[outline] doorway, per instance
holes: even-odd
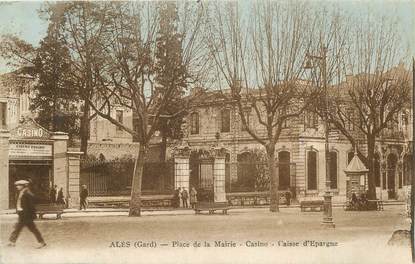
[[[290,153],[287,151],[280,151],[278,154],[278,161],[279,167],[278,165],[279,171],[279,190],[289,190],[290,186],[290,175],[291,177],[290,168]]]
[[[52,167],[50,163],[44,161],[40,162],[30,161],[20,161],[18,162],[10,161],[9,168],[9,208],[15,208],[17,199],[17,192],[15,187],[14,182],[18,180],[27,180],[31,181],[31,190],[36,198],[36,203],[49,203],[50,184],[53,184]]]
[[[193,151],[190,156],[189,162],[190,174],[189,182],[190,188],[195,187],[197,191],[197,197],[198,201],[206,201],[213,202],[214,198],[213,190],[214,188],[214,183],[213,170],[214,160],[210,156],[208,152],[201,150],[197,151]]]

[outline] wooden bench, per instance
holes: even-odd
[[[353,204],[352,205],[351,201],[346,201],[346,202],[343,206],[344,210],[349,211],[368,211],[373,210],[382,211],[383,209],[383,201],[381,200],[367,200],[366,202],[362,203],[358,201]]]
[[[318,211],[315,209],[319,209],[319,211],[323,211],[324,209],[324,201],[322,200],[309,200],[307,201],[301,201],[300,204],[301,212],[305,212],[308,207],[312,213]]]
[[[377,211],[381,211],[385,210],[383,208],[383,201],[381,200],[379,200],[375,199],[377,200],[368,200],[369,211],[372,208],[376,208]]]
[[[199,202],[196,204],[196,208],[194,209],[196,214],[200,214],[200,212],[204,211],[208,211],[210,215],[211,214],[214,214],[215,211],[220,210],[222,211],[222,214],[227,214],[227,212],[229,209],[228,203],[226,202]]]
[[[61,214],[63,214],[63,212],[65,205],[63,204],[39,204],[37,205],[36,206],[36,214],[38,215],[39,219],[42,219],[44,214],[56,214],[56,219],[61,219]]]

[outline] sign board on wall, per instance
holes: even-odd
[[[10,158],[15,157],[32,157],[47,158],[45,157],[51,158],[52,156],[52,145],[45,144],[41,144],[19,143],[11,143],[9,146],[9,156]]]
[[[11,139],[35,139],[46,140],[50,139],[51,135],[49,131],[42,127],[38,124],[32,119],[28,118],[29,119],[23,119],[19,125],[15,128],[10,131],[11,137]]]

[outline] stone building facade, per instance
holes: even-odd
[[[203,164],[206,160],[212,159],[209,154],[209,149],[219,141],[226,151],[226,188],[228,195],[237,192],[247,193],[258,191],[253,180],[249,182],[249,165],[255,153],[266,150],[258,142],[253,139],[243,127],[236,106],[230,102],[226,102],[219,92],[207,92],[198,97],[186,119],[188,130],[187,140],[190,150],[190,186],[194,182],[200,186],[203,180],[208,181],[209,175],[213,175],[212,170]],[[324,124],[318,116],[310,112],[305,112],[300,116],[287,121],[276,147],[276,153],[281,191],[289,190],[299,199],[314,199],[313,197],[322,196],[325,190],[326,175]],[[412,116],[407,116],[408,111],[403,111],[399,115],[399,125],[389,126],[377,140],[376,147],[375,178],[377,198],[385,200],[390,199],[404,200],[412,171],[412,163],[411,137],[408,132]],[[344,171],[354,155],[354,150],[348,139],[335,129],[330,129],[329,144],[331,163],[330,168],[331,190],[335,202],[345,201],[346,197],[346,175]],[[265,137],[265,127],[259,124],[256,113],[251,109],[247,109],[249,116],[249,125],[257,134]],[[359,146],[365,152],[365,139],[351,123],[348,129],[359,139]],[[241,186],[241,181],[250,186]],[[197,164],[192,167],[192,162]]]
[[[254,140],[243,127],[235,105],[224,100],[217,90],[198,94],[185,120],[185,141],[189,148],[188,156],[176,155],[176,171],[175,187],[185,186],[212,189],[223,184],[227,197],[237,194],[254,194],[258,196],[265,195],[267,188],[260,187],[256,178],[260,170],[265,167],[265,160],[257,160],[264,151],[263,146]],[[326,181],[325,176],[326,169],[324,135],[324,123],[313,112],[304,112],[301,116],[286,121],[276,149],[281,192],[289,190],[299,199],[313,199],[324,194]],[[399,124],[388,126],[377,140],[375,160],[375,176],[377,199],[404,199],[407,187],[410,183],[410,176],[412,172],[412,135],[413,111],[409,106],[398,115]],[[331,130],[329,137],[330,156],[332,161],[330,166],[331,190],[334,196],[334,201],[343,201],[346,196],[346,175],[344,171],[354,154],[351,144],[339,131]],[[115,158],[116,151],[107,154],[108,150],[105,146],[111,145],[111,149],[124,150],[123,144],[130,146],[134,141],[131,135],[100,117],[96,117],[91,121],[90,138],[90,149],[95,155],[104,154],[110,159]],[[28,114],[30,97],[27,93],[7,90],[2,87],[0,97],[0,117],[3,130],[11,130],[18,126],[20,117]],[[132,112],[120,107],[113,111],[113,117],[130,128],[134,128],[134,120]],[[265,128],[260,125],[255,112],[247,107],[249,113],[249,126],[259,135],[265,136]],[[365,152],[364,138],[350,123],[347,128],[359,139],[359,146]],[[212,153],[212,148],[219,144],[223,147],[223,154],[220,161]],[[167,153],[167,159],[174,158],[177,145],[171,141]],[[153,147],[158,145],[161,139],[157,133],[152,139]],[[215,181],[215,173],[219,175],[225,180],[219,183]],[[225,168],[224,178],[218,168]],[[1,149],[5,154],[5,147]]]
[[[49,203],[49,193],[51,186],[56,185],[62,189],[68,206],[72,208],[79,206],[79,161],[81,153],[76,149],[68,148],[68,134],[61,132],[51,132],[37,124],[32,118],[33,114],[29,109],[31,96],[28,87],[20,87],[9,85],[8,79],[10,74],[2,74],[0,78],[0,189],[0,209],[15,208],[16,199],[14,182],[21,179],[30,180],[32,190],[40,203]]]

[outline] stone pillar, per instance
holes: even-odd
[[[174,187],[175,191],[178,187],[185,188],[189,193],[189,186],[190,174],[189,165],[190,149],[186,143],[183,143],[179,146],[175,147],[173,151],[174,159]]]
[[[0,129],[0,210],[8,209],[9,207],[9,140],[10,134],[8,130],[4,130]]]
[[[66,195],[68,204],[68,208],[78,208],[80,200],[79,196],[80,188],[80,156],[84,153],[79,151],[79,149],[69,149],[67,153],[68,167],[68,177],[66,191],[67,189]]]
[[[212,153],[214,157],[213,179],[214,181],[214,202],[227,202],[226,196],[225,185],[225,158],[226,150],[220,146],[219,145],[213,148],[212,149]]]
[[[54,132],[51,137],[53,141],[53,184],[58,186],[58,188],[64,188],[64,192],[68,190],[68,171],[67,148],[67,142],[69,138],[67,133],[59,132]]]
[[[174,160],[175,164],[175,184],[174,188],[176,189],[180,187],[185,188],[189,191],[189,181],[190,177],[189,170],[189,158],[187,157],[179,156],[175,156]]]
[[[219,156],[220,157],[215,157],[214,164],[214,202],[226,202],[225,181],[225,157]]]

